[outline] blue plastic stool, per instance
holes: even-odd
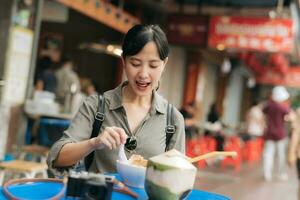
[[[58,139],[59,139],[62,134],[64,130],[68,128],[70,124],[70,120],[62,119],[43,118],[40,119],[39,136],[39,141],[40,145],[46,146],[50,146],[49,147]],[[52,132],[48,130],[52,128]],[[50,138],[50,133],[52,137]]]
[[[3,160],[4,161],[10,161],[15,160],[14,156],[11,154],[7,153],[6,155],[5,153],[5,156]]]

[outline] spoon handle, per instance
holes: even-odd
[[[124,148],[124,144],[121,144],[119,150],[119,155],[118,153],[119,160],[123,161],[124,162],[128,162],[128,160],[126,156]]]
[[[237,154],[235,151],[212,151],[214,152],[210,152],[199,156],[193,157],[195,158],[191,158],[188,160],[192,163],[202,160],[215,157],[220,156],[230,156],[234,157],[238,155]]]

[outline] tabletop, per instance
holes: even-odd
[[[63,185],[58,183],[41,182],[39,183],[31,183],[19,185],[14,185],[9,187],[9,191],[16,196],[23,200],[30,200],[34,199],[37,200],[48,199],[58,193],[62,189]],[[217,194],[213,193],[194,189],[188,196],[185,200],[230,200],[229,198],[222,195]],[[112,192],[112,200],[135,200],[134,198],[125,194],[120,193],[116,192]],[[147,200],[148,198],[146,193],[144,189],[130,188],[139,195],[138,200]],[[3,193],[1,186],[0,188],[0,199],[3,200],[7,199]],[[68,198],[62,198],[62,200],[68,200]]]
[[[48,199],[48,197],[52,196],[54,192],[58,192],[57,190],[53,190],[53,187],[51,187],[51,190],[45,190],[46,192],[41,193],[39,192],[44,191],[40,189],[45,187],[37,184],[31,184],[33,185],[29,185],[15,186],[10,188],[10,191],[17,196],[24,200],[28,200],[33,199],[37,200]],[[220,195],[208,192],[197,190],[192,190],[192,192],[188,195],[187,200],[230,200],[227,197]],[[113,192],[112,196],[112,200],[134,200],[136,199],[132,197],[121,193],[115,192]],[[139,196],[138,200],[147,200],[148,198],[146,193],[145,190],[141,189],[133,189]],[[4,195],[1,187],[0,195],[0,199],[3,200],[7,199]],[[68,198],[62,198],[62,200],[68,200]],[[48,188],[49,188],[50,185],[46,187]]]

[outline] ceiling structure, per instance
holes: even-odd
[[[248,6],[255,7],[272,7],[276,6],[279,0],[175,0],[173,1],[179,4],[192,5],[204,5],[228,7],[250,7]],[[287,6],[290,4],[291,0],[282,0],[284,1],[284,5]]]
[[[255,16],[270,16],[270,11],[275,11],[282,8],[284,17],[289,17],[290,10],[289,6],[293,0],[111,0],[109,1],[118,7],[121,7],[125,10],[143,19],[141,21],[148,23],[159,23],[159,20],[163,20],[166,15],[173,13],[197,14],[212,15],[232,15]],[[145,20],[143,20],[144,16]]]

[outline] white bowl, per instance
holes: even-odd
[[[146,167],[141,166],[133,165],[132,164],[117,160],[117,165],[116,163],[117,169],[117,170],[124,183],[129,186],[139,188],[144,188],[145,177],[146,173]]]

